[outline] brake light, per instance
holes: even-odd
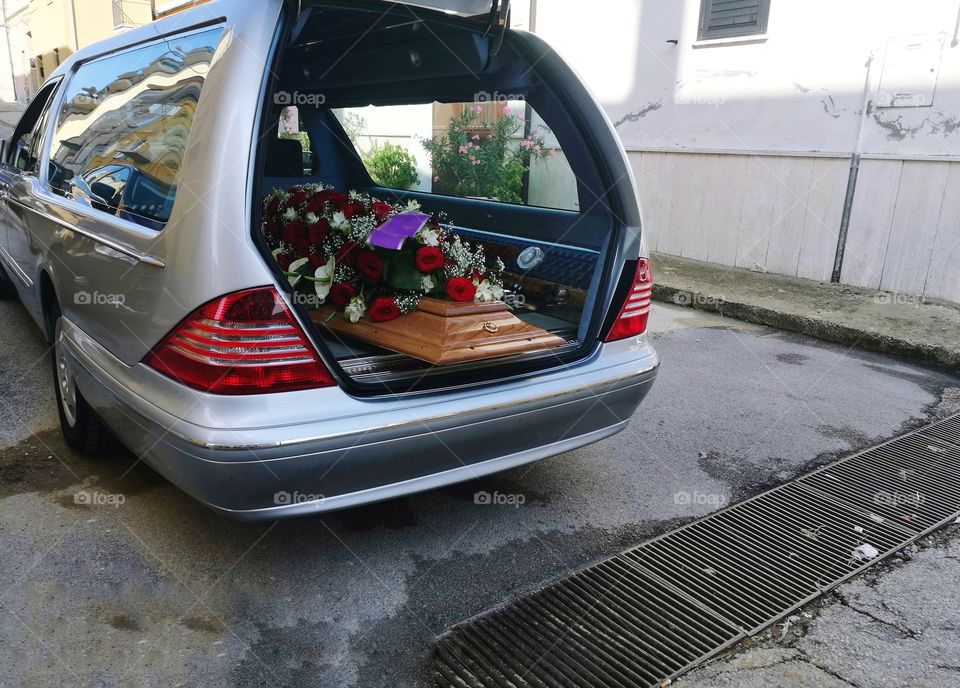
[[[290,391],[331,386],[336,383],[274,287],[264,287],[234,293],[215,299],[193,312],[147,355],[143,362],[156,370],[186,385],[205,392],[235,395]]]
[[[641,257],[638,262],[634,279],[618,315],[604,341],[609,342],[620,340],[642,334],[646,331],[652,297],[653,283],[652,270],[649,260]]]

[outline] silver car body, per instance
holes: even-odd
[[[260,126],[262,82],[277,42],[282,0],[218,0],[83,49],[66,61],[49,81],[67,80],[76,65],[99,55],[216,25],[223,29],[194,119],[175,203],[165,228],[158,232],[51,192],[44,163],[36,176],[11,174],[7,167],[0,177],[0,190],[5,200],[0,211],[0,261],[38,325],[65,351],[79,390],[114,434],[140,458],[196,499],[235,518],[253,520],[320,512],[395,497],[477,477],[575,449],[621,431],[652,384],[659,361],[646,335],[595,346],[584,359],[528,375],[475,386],[375,397],[351,396],[341,387],[245,396],[218,396],[189,389],[142,363],[147,353],[197,306],[230,292],[279,283],[251,235],[256,138]],[[52,300],[58,303],[63,318],[55,332],[48,321]],[[637,256],[640,226],[621,250]],[[49,156],[50,137],[45,135],[40,160]]]

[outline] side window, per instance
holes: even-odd
[[[334,109],[334,113],[355,145],[372,179],[380,186],[463,197],[479,198],[507,203],[570,210],[579,210],[577,180],[558,140],[545,121],[527,101],[486,96],[475,102],[392,105]]]
[[[40,156],[43,145],[43,140],[49,118],[50,105],[56,86],[52,85],[37,96],[23,115],[11,141],[10,164],[25,174],[35,175],[39,172]]]
[[[169,219],[200,93],[222,31],[215,29],[120,53],[82,64],[68,83],[52,139],[50,158],[50,185],[56,193],[153,229],[161,229]]]

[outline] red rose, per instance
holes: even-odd
[[[351,284],[345,283],[336,283],[331,286],[329,294],[329,298],[332,304],[338,309],[344,308],[357,293],[356,289]]]
[[[299,188],[292,191],[286,202],[286,208],[297,208],[306,200],[306,192]]]
[[[295,252],[302,258],[308,258],[311,254],[311,244],[306,240],[294,244]]]
[[[281,200],[278,194],[268,199],[265,209],[265,215],[272,220],[279,214]]]
[[[314,271],[319,268],[323,266],[328,262],[323,256],[316,254],[311,254],[309,257],[309,265]]]
[[[371,204],[371,212],[374,214],[378,221],[383,222],[394,210],[390,204],[380,201],[376,201]]]
[[[424,246],[419,249],[416,254],[416,266],[418,270],[425,273],[429,273],[444,266],[444,257],[442,251],[437,247]]]
[[[458,302],[468,302],[474,299],[476,292],[476,287],[471,280],[461,277],[455,277],[448,281],[446,287],[446,293],[451,300]]]
[[[355,267],[357,260],[358,246],[356,242],[352,241],[347,241],[343,243],[336,256],[336,263],[347,265],[351,267]]]
[[[357,267],[361,274],[367,281],[376,282],[380,280],[384,271],[384,264],[382,259],[372,251],[366,251],[361,253],[357,257]]]
[[[305,214],[313,213],[316,214],[322,213],[325,199],[318,195],[314,195],[310,200],[304,210]]]
[[[276,256],[276,259],[282,271],[287,271],[290,265],[294,258],[288,254],[285,253],[281,253]]]
[[[348,196],[332,189],[326,189],[317,193],[316,197],[321,203],[332,202],[339,205],[349,200]]]
[[[383,296],[375,299],[368,309],[368,314],[371,321],[376,322],[384,322],[392,320],[400,315],[400,310],[394,298]]]
[[[305,225],[300,220],[289,223],[282,233],[282,240],[287,243],[295,245],[307,241],[307,233]]]
[[[308,232],[309,241],[314,244],[321,244],[328,236],[331,230],[331,224],[325,219],[321,218],[315,223],[309,227]]]
[[[358,201],[348,201],[340,205],[340,212],[342,212],[345,218],[348,220],[357,215],[364,213],[365,209],[362,203]]]
[[[273,238],[279,238],[283,230],[283,225],[273,219],[266,221],[265,228],[265,234]]]

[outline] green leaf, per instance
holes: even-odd
[[[402,249],[394,252],[387,258],[385,268],[385,279],[393,289],[419,291],[421,287],[422,273],[416,268],[415,259],[415,250],[409,250],[406,246]]]

